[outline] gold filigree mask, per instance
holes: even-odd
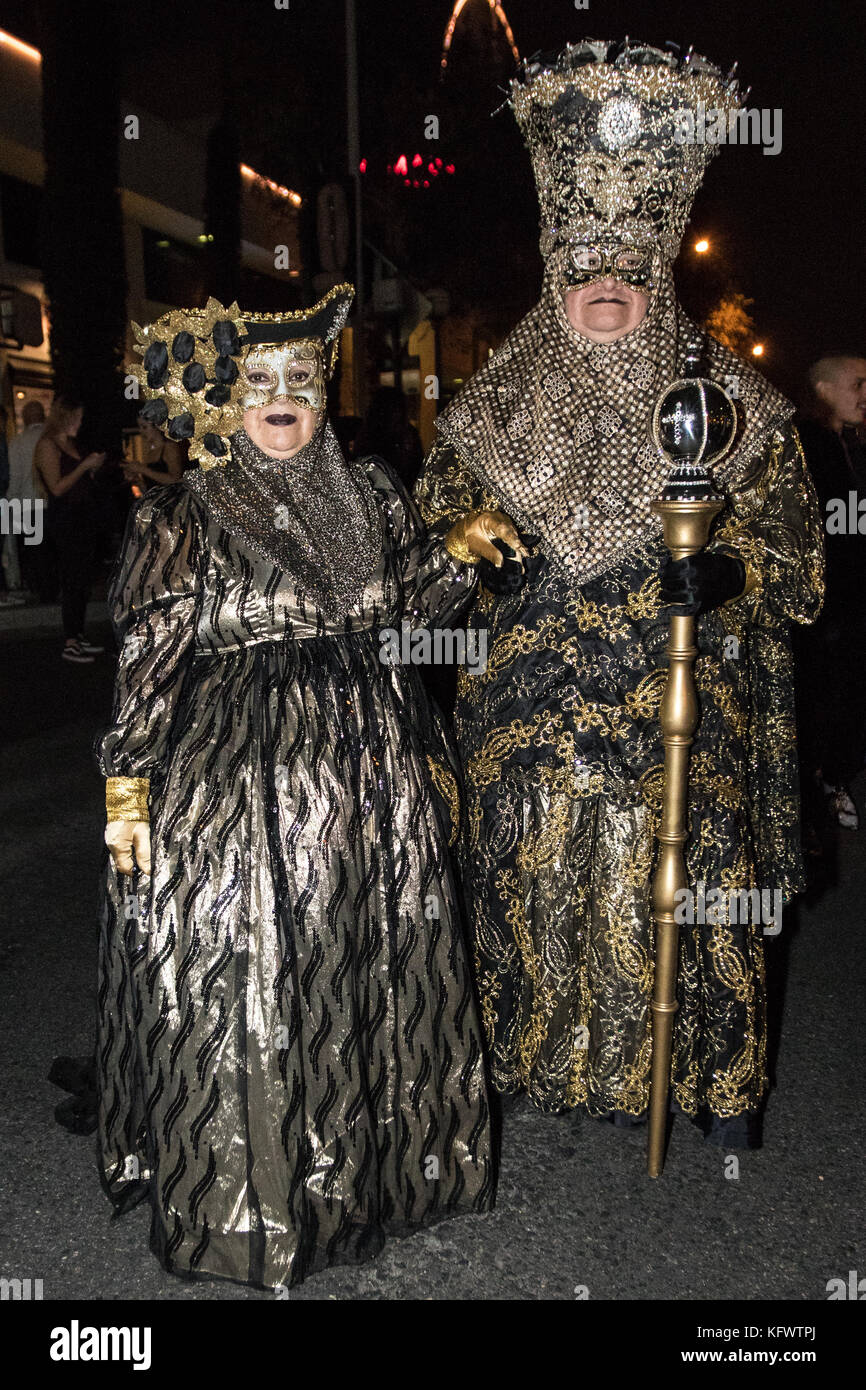
[[[242,367],[242,382],[240,403],[244,411],[261,407],[280,401],[288,401],[300,407],[317,411],[323,410],[326,404],[325,367],[321,341],[311,339],[303,339],[281,344],[257,344],[249,348]]]

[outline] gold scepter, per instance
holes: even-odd
[[[672,614],[667,648],[668,674],[659,711],[665,751],[662,811],[658,830],[659,854],[651,888],[656,938],[652,1015],[652,1056],[648,1134],[648,1173],[658,1178],[663,1170],[667,1128],[674,1016],[678,1007],[676,994],[679,939],[675,912],[678,892],[688,888],[685,855],[690,750],[699,714],[693,671],[697,648],[695,642],[695,617]],[[675,560],[694,554],[706,546],[712,523],[724,504],[714,489],[708,467],[730,451],[738,424],[734,402],[718,385],[695,374],[700,357],[700,343],[687,348],[684,378],[667,388],[655,406],[652,423],[653,438],[660,451],[674,466],[661,497],[650,508],[662,521],[664,543]]]

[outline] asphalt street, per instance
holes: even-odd
[[[836,866],[819,890],[786,917],[780,937],[767,939],[774,1082],[761,1149],[736,1156],[708,1146],[685,1119],[675,1122],[664,1175],[655,1181],[645,1175],[645,1130],[627,1132],[575,1115],[547,1117],[524,1105],[505,1121],[497,1205],[493,1213],[442,1223],[429,1233],[390,1243],[370,1265],[323,1272],[289,1294],[293,1300],[348,1299],[628,1300],[719,1299],[825,1300],[830,1279],[865,1276],[863,1138],[864,895],[866,891],[866,825],[859,833],[839,833]],[[45,1079],[56,1054],[87,1055],[93,1042],[97,876],[103,825],[103,785],[91,757],[92,736],[108,717],[113,665],[110,654],[81,669],[61,662],[58,638],[9,630],[0,635],[0,1007],[4,1024],[0,1041],[0,1275],[43,1279],[45,1299],[262,1300],[274,1295],[209,1280],[190,1284],[163,1272],[148,1249],[148,1215],[143,1206],[114,1221],[98,1179],[92,1138],[77,1137],[56,1125],[52,1112],[64,1095]]]

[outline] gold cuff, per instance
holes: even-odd
[[[130,821],[149,822],[149,814],[148,801],[150,782],[149,778],[121,777],[108,777],[106,781],[106,810],[108,822],[125,820]]]
[[[760,576],[744,559],[744,563],[746,574],[746,583],[741,595],[738,597],[744,597],[760,586],[761,580]]]
[[[732,548],[720,549],[718,553],[728,554],[740,560],[744,567],[746,578],[744,588],[736,595],[726,601],[724,606],[728,606],[737,602],[751,593],[761,585],[761,576],[745,559],[743,555]]]
[[[461,563],[476,565],[479,559],[468,547],[465,534],[467,524],[474,519],[477,513],[473,512],[462,516],[449,531],[444,538],[444,546],[453,559]]]

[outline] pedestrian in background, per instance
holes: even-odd
[[[142,493],[156,486],[179,483],[185,470],[182,451],[178,443],[167,438],[143,411],[138,418],[139,432],[143,442],[143,456],[141,461],[130,461],[124,464],[123,474],[126,481],[138,487]]]
[[[57,396],[53,402],[45,429],[34,450],[34,466],[48,493],[46,527],[55,544],[59,560],[64,644],[61,659],[78,664],[91,663],[104,648],[88,642],[83,631],[91,583],[98,526],[98,510],[93,493],[93,475],[103,464],[106,454],[93,452],[82,458],[76,440],[83,420],[83,407],[69,397]]]
[[[10,500],[17,500],[25,507],[34,508],[43,501],[37,488],[33,464],[35,447],[45,427],[45,410],[40,400],[29,400],[24,406],[22,412],[22,428],[8,445],[9,469],[9,482],[7,495]],[[6,554],[7,579],[11,591],[30,591],[34,596],[42,597],[44,585],[42,580],[41,545],[26,545],[24,535],[9,538]]]
[[[815,625],[797,632],[797,669],[800,754],[807,846],[817,853],[820,849],[820,832],[828,805],[832,819],[846,829],[859,829],[859,814],[849,785],[866,761],[866,685],[862,675],[866,649],[866,607],[862,601],[866,578],[866,536],[859,531],[861,501],[866,502],[866,449],[858,432],[866,422],[866,357],[839,354],[819,359],[810,370],[811,416],[799,422],[800,437],[818,496],[825,533],[826,563],[826,596],[823,611]]]
[[[10,530],[0,530],[0,605],[7,606],[23,603],[25,598],[17,591],[17,586],[14,581],[14,572],[10,566],[10,555],[15,552],[15,538]],[[7,498],[9,486],[9,462],[6,432],[8,417],[5,407],[0,406],[0,498]]]

